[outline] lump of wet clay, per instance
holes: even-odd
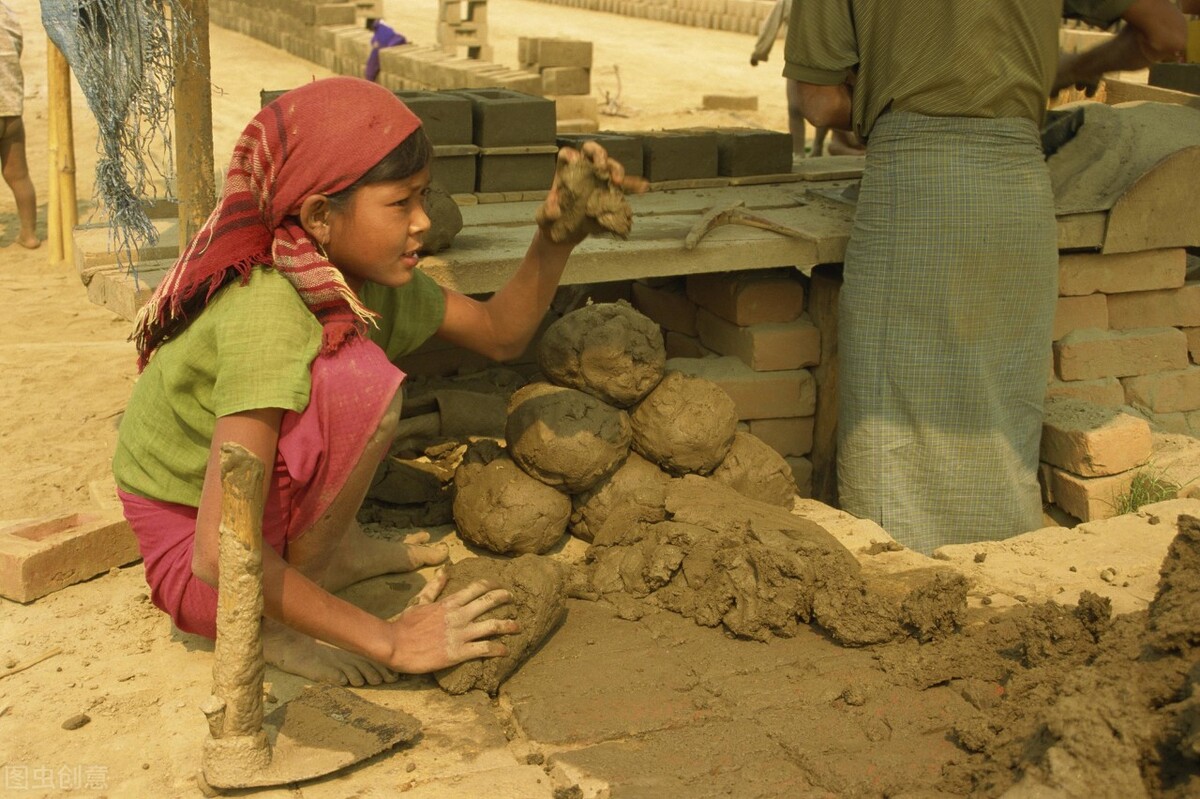
[[[713,480],[728,486],[744,496],[771,504],[790,508],[795,497],[796,487],[791,468],[781,454],[754,435],[738,431],[735,435],[732,445],[727,455],[710,475]]]
[[[500,554],[544,553],[556,545],[565,534],[571,511],[571,499],[564,494],[528,475],[505,454],[486,462],[464,460],[455,475],[456,493],[453,504],[453,514],[460,536],[469,543]]]
[[[509,452],[513,460],[529,474],[546,484],[570,493],[584,492],[615,470],[628,454],[632,435],[628,414],[578,390],[536,382],[518,390],[510,400],[506,434]]]
[[[535,215],[537,224],[547,230],[551,240],[558,243],[580,240],[588,235],[609,232],[622,239],[627,238],[632,226],[632,210],[620,186],[613,182],[608,165],[598,166],[585,156],[570,161],[560,160],[556,167],[557,199],[560,214],[551,221],[544,205],[540,206]]]
[[[436,682],[448,693],[459,695],[475,688],[495,696],[499,687],[554,630],[566,616],[565,579],[562,567],[550,559],[530,554],[506,561],[483,558],[467,558],[448,567],[448,582],[441,595],[446,596],[478,580],[491,580],[511,592],[512,601],[483,615],[479,619],[500,618],[517,620],[521,629],[517,633],[498,637],[508,650],[505,656],[472,660],[435,673]]]
[[[633,447],[639,453],[673,475],[692,473],[705,475],[711,472],[727,457],[735,437],[737,420],[736,408],[728,394],[716,384],[705,379],[671,371],[663,379],[630,414],[633,431]]]
[[[590,542],[615,510],[631,511],[633,520],[642,521],[659,521],[665,519],[665,497],[667,484],[672,478],[655,465],[632,451],[625,462],[611,475],[603,479],[590,489],[573,497],[572,501],[573,509],[569,526],[570,532],[580,539]]]
[[[627,408],[640,400],[659,383],[664,374],[666,355],[662,334],[658,325],[623,301],[585,306],[566,315],[549,326],[543,336],[537,354],[539,367],[552,383],[581,390],[617,407]]]
[[[451,196],[438,186],[432,186],[428,192],[425,202],[426,212],[430,219],[430,227],[423,239],[421,252],[427,254],[437,253],[450,247],[456,235],[461,231],[463,224],[461,210]]]

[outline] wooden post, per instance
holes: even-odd
[[[838,383],[839,367],[838,344],[838,304],[842,282],[842,265],[823,265],[814,268],[810,285],[809,312],[814,325],[819,329],[821,338],[821,362],[814,370],[817,396],[811,459],[813,464],[813,498],[836,508],[838,501],[837,472],[837,429],[839,400]]]
[[[59,194],[57,157],[59,148],[57,123],[58,109],[53,99],[56,95],[57,83],[62,80],[57,71],[58,61],[62,55],[53,42],[48,40],[47,45],[47,91],[48,95],[47,118],[48,152],[47,249],[48,258],[51,264],[62,262],[64,255],[61,212]]]
[[[77,213],[70,70],[66,57],[53,43],[48,41],[48,98],[49,156],[51,160],[50,195],[48,206],[48,224],[49,256],[51,260],[74,260],[73,231],[77,221]]]
[[[180,254],[184,251],[193,236],[203,225],[215,205],[211,91],[210,79],[209,18],[208,0],[182,0],[181,4],[192,20],[193,43],[185,44],[180,38],[180,26],[175,21],[175,86],[174,90],[176,165]]]

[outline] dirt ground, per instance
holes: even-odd
[[[997,796],[1016,785],[1012,796],[1195,796],[1200,789],[1197,697],[1200,531],[1172,552],[1164,596],[1150,610],[1180,515],[1200,516],[1200,500],[1179,500],[1110,522],[1044,530],[1004,543],[952,548],[940,562],[888,549],[885,531],[814,503],[800,503],[799,511],[835,534],[873,575],[946,565],[969,578],[964,632],[926,645],[911,639],[872,648],[842,649],[816,626],[764,643],[738,640],[651,605],[570,600],[566,623],[493,699],[478,693],[449,697],[427,676],[357,693],[385,708],[412,713],[423,726],[419,740],[335,778],[266,792],[278,797],[562,797]],[[59,654],[0,681],[0,797],[62,796],[165,797],[198,795],[195,777],[207,728],[198,708],[210,691],[212,644],[177,631],[149,602],[140,566],[134,564],[23,606],[0,599],[0,672],[58,648]],[[0,192],[0,410],[0,519],[15,520],[111,506],[109,466],[116,428],[136,373],[128,323],[89,303],[73,265],[48,265],[45,251],[16,247],[12,195]],[[723,125],[786,126],[779,62],[748,66],[752,38],[517,0],[503,0],[488,9],[497,62],[515,64],[517,35],[572,36],[595,41],[594,87],[616,93],[616,66],[625,116],[605,120],[614,129]],[[286,88],[327,72],[233,32],[213,28],[214,148],[220,166],[242,126],[258,106],[258,90]],[[28,149],[43,216],[46,193],[46,47],[35,0],[13,2],[25,29]],[[395,612],[424,583],[421,575],[400,575],[354,586],[346,595],[378,613]],[[391,0],[387,20],[414,41],[432,42],[437,0]],[[90,210],[94,127],[76,91],[76,151],[83,218]],[[699,111],[703,93],[758,94],[758,113]],[[268,668],[268,711],[299,694],[303,681]],[[469,554],[450,529],[437,528],[457,559]],[[1108,599],[1119,618],[1108,624],[1101,600],[1080,599],[1084,590]],[[1168,436],[1162,451],[1190,452],[1191,441]],[[582,547],[575,541],[553,557],[578,560]],[[91,722],[70,731],[62,724],[80,713]]]

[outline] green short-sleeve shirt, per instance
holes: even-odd
[[[307,407],[311,385],[310,367],[321,346],[321,326],[287,279],[273,269],[258,267],[252,270],[247,285],[235,282],[221,289],[183,332],[160,347],[136,383],[121,424],[113,466],[116,483],[124,490],[146,497],[198,507],[216,418],[252,409],[279,408],[300,413]],[[418,271],[407,285],[393,289],[368,284],[362,291],[364,304],[383,315],[378,329],[371,329],[370,337],[394,359],[411,351],[434,334],[442,322],[445,307],[443,291],[430,277]]]
[[[939,0],[795,0],[786,36],[784,76],[798,81],[822,85],[840,85],[850,69],[858,70],[852,112],[854,129],[861,137],[868,137],[876,119],[887,110],[906,111],[932,116],[964,116],[986,118],[1024,117],[1040,124],[1058,63],[1058,32],[1062,17],[1073,17],[1104,25],[1114,22],[1134,0]]]

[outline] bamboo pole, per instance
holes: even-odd
[[[58,139],[58,119],[60,111],[57,100],[60,94],[58,87],[63,81],[62,68],[66,66],[66,60],[53,42],[48,41],[47,52],[47,82],[48,104],[47,118],[48,136],[48,179],[47,232],[48,258],[51,264],[56,264],[64,260],[63,229],[59,196],[58,163],[58,154],[60,147]]]
[[[192,20],[191,29],[194,35],[194,53],[177,38],[175,43],[175,134],[180,254],[184,251],[193,236],[202,226],[215,204],[213,157],[211,87],[210,82],[209,15],[208,0],[182,0],[181,4]],[[177,24],[175,30],[178,38],[180,30]]]
[[[48,87],[50,107],[55,108],[55,122],[51,131],[57,144],[53,169],[52,182],[56,184],[59,214],[59,228],[63,259],[74,263],[73,233],[77,220],[76,170],[73,143],[73,128],[70,68],[65,56],[52,42],[48,42],[48,50],[51,63],[50,71],[53,81]]]

